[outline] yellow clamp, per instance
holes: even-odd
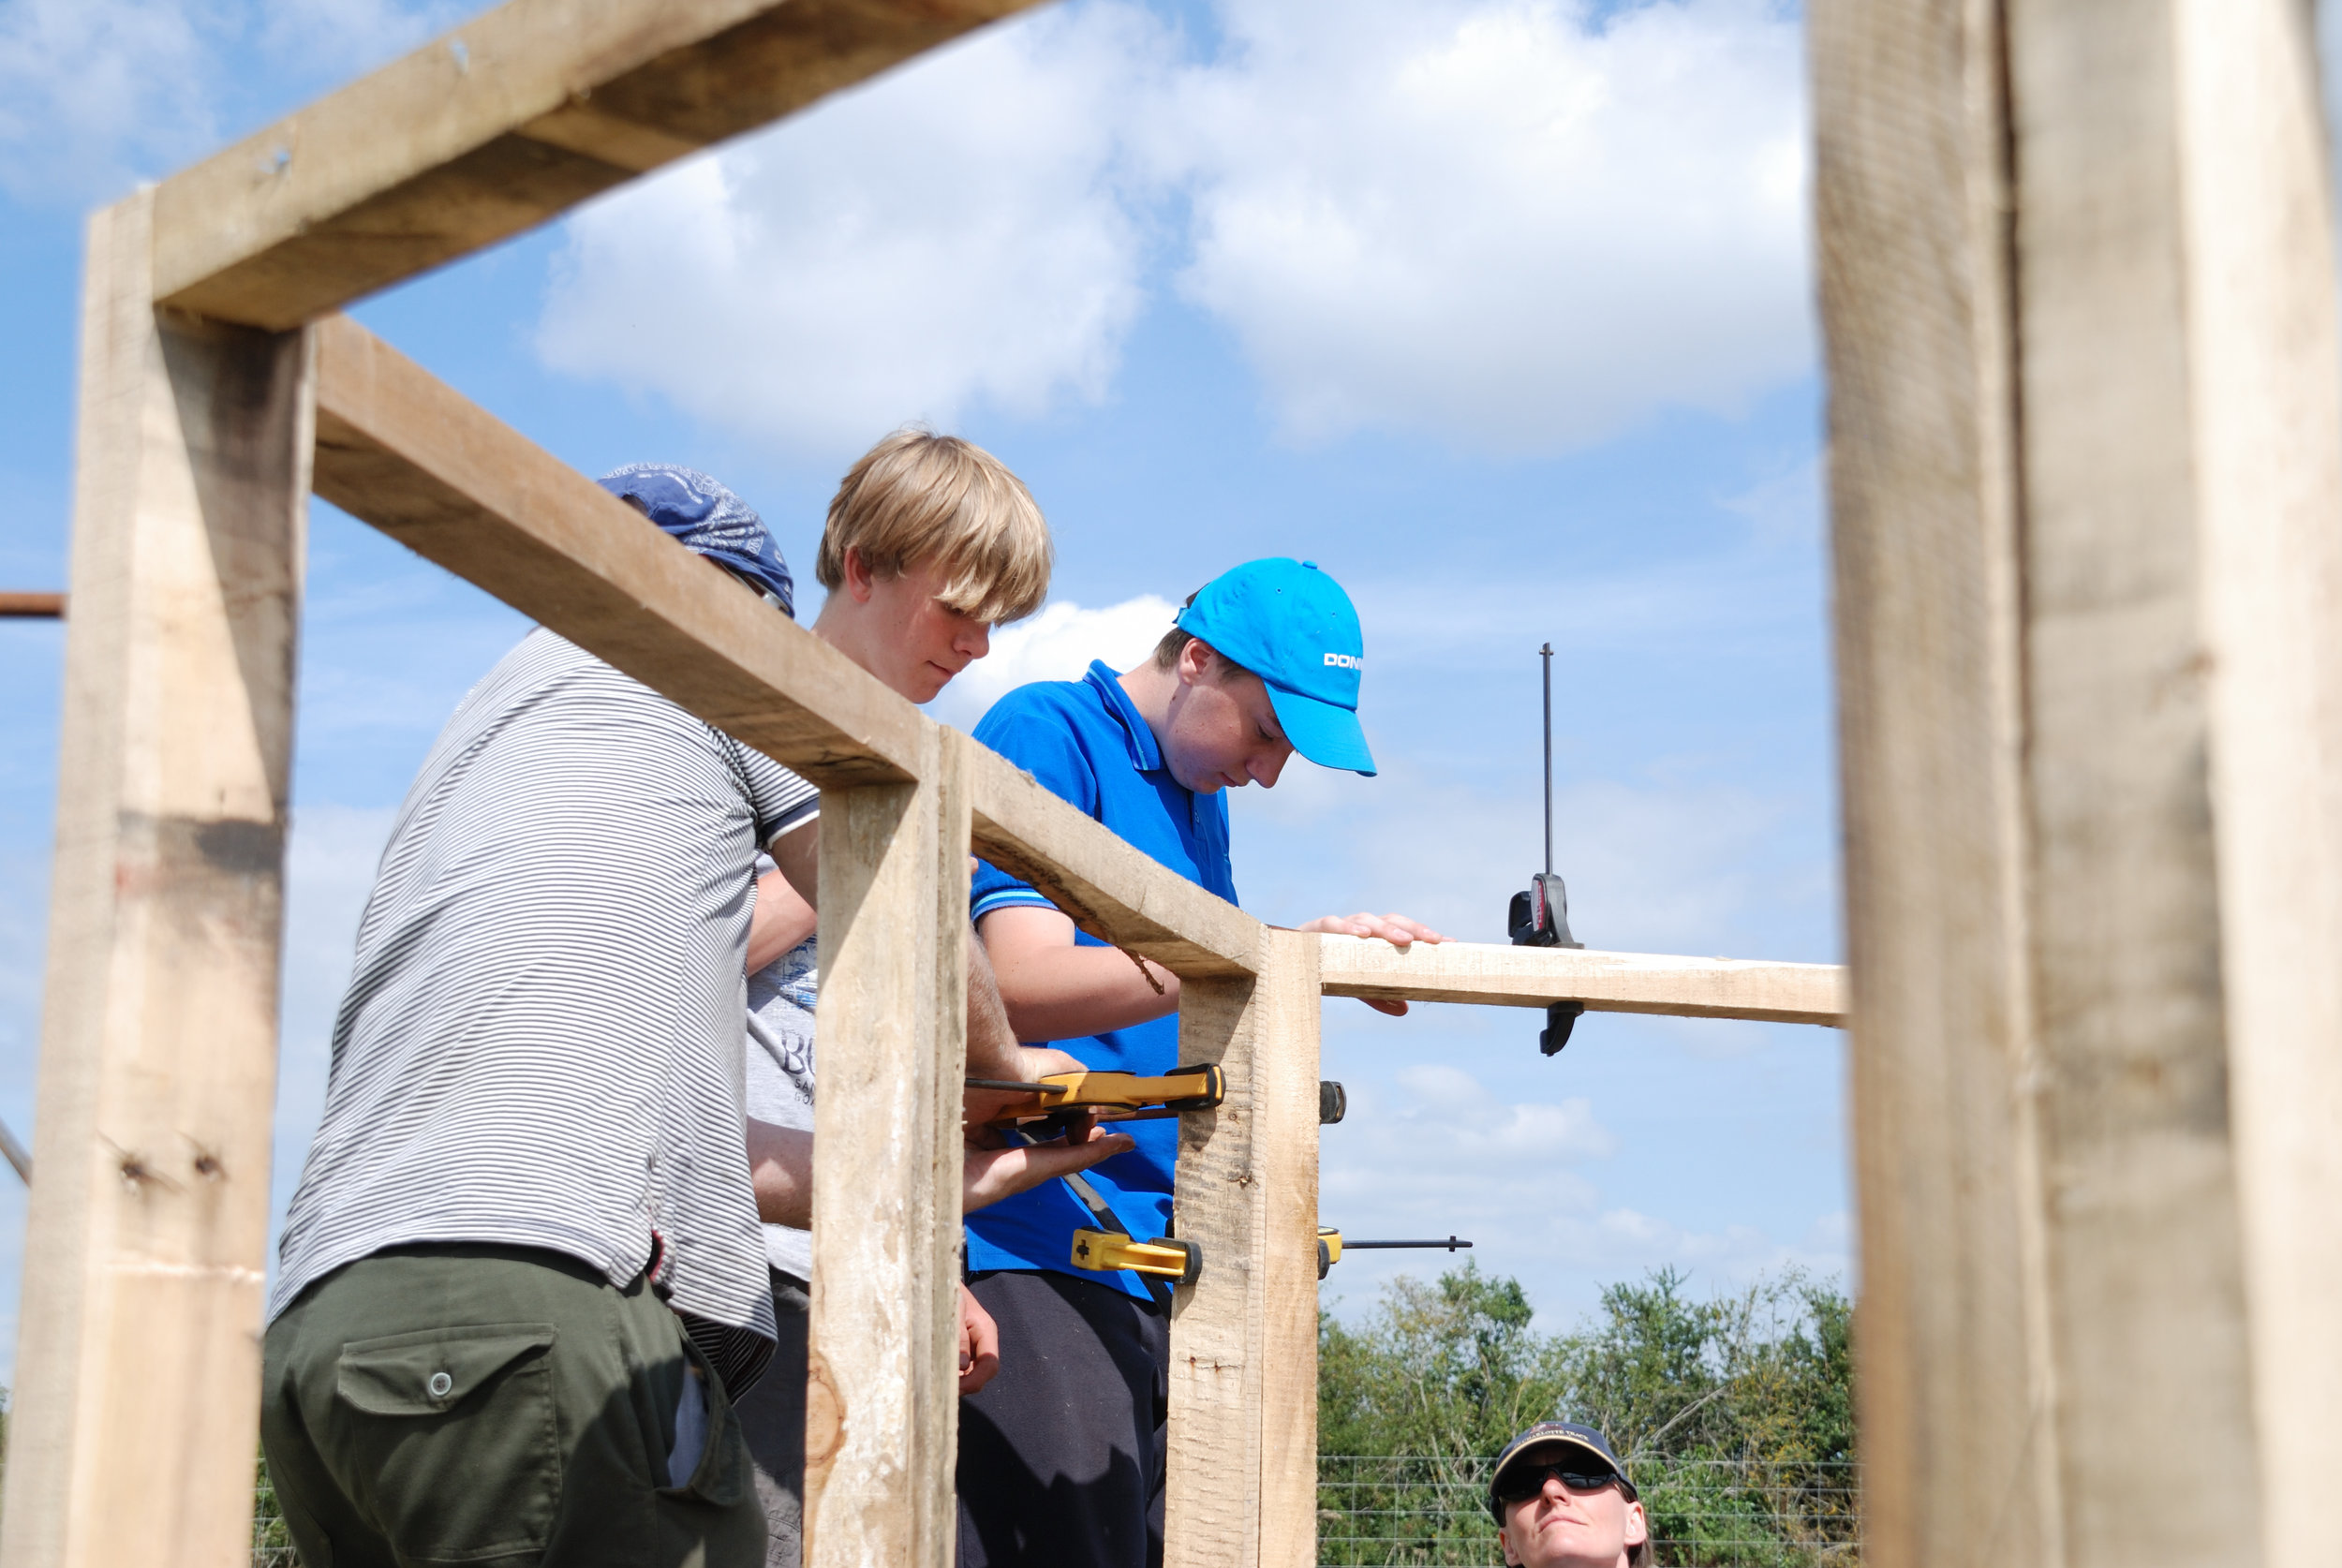
[[[1071,1261],[1074,1267],[1090,1271],[1126,1270],[1169,1280],[1178,1285],[1193,1284],[1201,1273],[1202,1249],[1193,1241],[1166,1237],[1142,1242],[1123,1234],[1079,1228],[1074,1232]]]
[[[1214,1108],[1224,1100],[1224,1075],[1216,1063],[1178,1068],[1165,1075],[1147,1076],[1119,1072],[1078,1072],[1049,1074],[1028,1085],[971,1079],[971,1087],[1019,1088],[1044,1101],[1042,1106],[1006,1110],[993,1119],[996,1126],[1087,1110],[1098,1120],[1151,1119]]]
[[[1332,1265],[1340,1261],[1342,1255],[1343,1244],[1342,1234],[1337,1229],[1320,1227],[1317,1234],[1317,1278],[1321,1280],[1325,1280]]]

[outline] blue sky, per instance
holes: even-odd
[[[1233,802],[1238,885],[1248,908],[1281,923],[1371,905],[1489,941],[1538,856],[1537,644],[1557,647],[1558,849],[1579,936],[1596,948],[1813,960],[1838,957],[1836,865],[1801,51],[1795,14],[1754,0],[1675,0],[1595,9],[1554,0],[1233,0],[1180,6],[1081,0],[1006,25],[357,311],[373,329],[586,471],[652,456],[704,466],[759,505],[803,579],[835,478],[869,440],[913,418],[981,441],[1029,481],[1060,541],[1053,602],[935,706],[963,727],[1008,685],[1137,657],[1180,597],[1227,564],[1267,553],[1316,558],[1351,589],[1366,623],[1365,720],[1385,771],[1373,781],[1296,768]],[[1810,1028],[1594,1015],[1561,1058],[1539,1058],[1532,1013],[1424,1007],[1403,1021],[1328,1001],[1325,1058],[1354,1108],[1326,1137],[1323,1219],[1355,1235],[1459,1232],[1559,1325],[1587,1309],[1604,1283],[1671,1264],[1719,1288],[1785,1263],[1849,1273],[1841,1035]],[[60,586],[64,580],[81,214],[467,17],[474,7],[380,0],[0,0],[0,587]],[[304,646],[276,1188],[289,1191],[320,1097],[330,1019],[387,819],[446,712],[524,627],[513,614],[318,502]],[[53,626],[0,623],[0,1117],[31,1126],[62,642]],[[1353,1312],[1387,1274],[1438,1265],[1388,1253],[1345,1260],[1326,1298]],[[22,1195],[0,1190],[0,1303],[14,1304]]]

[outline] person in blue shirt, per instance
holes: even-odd
[[[1001,698],[973,734],[1155,860],[1234,903],[1225,789],[1275,785],[1291,755],[1371,777],[1376,768],[1356,716],[1364,648],[1358,620],[1346,593],[1312,562],[1268,558],[1236,567],[1194,594],[1148,661],[1121,673],[1097,661],[1081,681],[1029,684]],[[1072,1232],[1100,1222],[1066,1182],[1051,1182],[968,1217],[966,1263],[972,1291],[999,1326],[1002,1371],[962,1405],[958,1473],[960,1568],[1151,1568],[1162,1561],[1168,1295],[1133,1273],[1082,1273],[1071,1265]],[[971,906],[1018,1040],[1057,1044],[1093,1069],[1160,1074],[1177,1066],[1178,977],[1091,938],[1033,889],[986,863],[976,869]],[[1128,1123],[1135,1146],[1091,1168],[1087,1180],[1119,1229],[1142,1240],[1169,1232],[1178,1121]],[[1362,914],[1316,920],[1299,928],[1409,942],[1445,939],[1404,916]]]

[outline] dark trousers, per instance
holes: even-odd
[[[619,1289],[576,1259],[528,1249],[457,1245],[387,1251],[348,1265],[310,1287],[270,1326],[265,1337],[261,1426],[266,1458],[289,1528],[303,1561],[323,1568],[580,1568],[622,1562],[654,1568],[754,1568],[763,1561],[763,1522],[730,1402],[672,1311],[640,1280]],[[669,1474],[680,1402],[695,1368],[704,1383],[705,1443],[680,1485]]]
[[[1099,1282],[1048,1271],[995,1271],[972,1275],[970,1288],[1000,1326],[1001,1365],[986,1388],[961,1401],[957,1474],[959,1568],[1160,1568],[1163,1557],[1169,1325],[1166,1309]]]
[[[765,1568],[801,1568],[803,1545],[803,1506],[809,1299],[808,1282],[777,1269],[771,1271],[772,1295],[778,1329],[778,1347],[763,1377],[739,1399],[734,1409],[754,1467],[754,1486],[766,1520]]]

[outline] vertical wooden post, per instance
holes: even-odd
[[[1273,929],[1263,932],[1261,969],[1253,978],[1183,981],[1181,998],[1181,1060],[1220,1062],[1227,1077],[1227,1100],[1213,1114],[1183,1117],[1174,1209],[1178,1235],[1201,1244],[1203,1277],[1174,1300],[1170,1384],[1165,1568],[1312,1568],[1315,1561],[1317,1092],[1320,1000],[1316,938]]]
[[[2295,1561],[2325,1551],[2316,1500],[2342,1448],[2342,1351],[2326,1320],[2342,1279],[2342,402],[2326,170],[2306,7],[2288,0],[1829,0],[1812,11],[1832,476],[1864,1294],[1860,1328],[1868,1554],[1883,1564]],[[2223,1486],[2190,1492],[2158,1478],[2173,1439],[2222,1457]]]
[[[819,1088],[816,1103],[815,1183],[805,1522],[808,1568],[950,1568],[956,1543],[953,1480],[956,1437],[956,1297],[960,1238],[959,1109],[964,1073],[970,811],[957,735],[926,728],[917,784],[824,791],[821,830]]]
[[[1885,1565],[2056,1561],[2058,1499],[2038,1161],[2030,1123],[2038,1072],[2029,1006],[2015,422],[2003,37],[1994,0],[1818,0],[1809,13],[1816,111],[1818,245],[1830,382],[1831,489],[1843,782],[1861,1294],[1858,1331],[1865,1553]]]
[[[282,874],[312,415],[304,334],[273,334],[157,315],[149,289],[149,196],[141,193],[92,220],[86,273],[67,681],[37,1132],[0,1556],[11,1568],[149,1563],[230,1568],[248,1561],[276,1038]]]

